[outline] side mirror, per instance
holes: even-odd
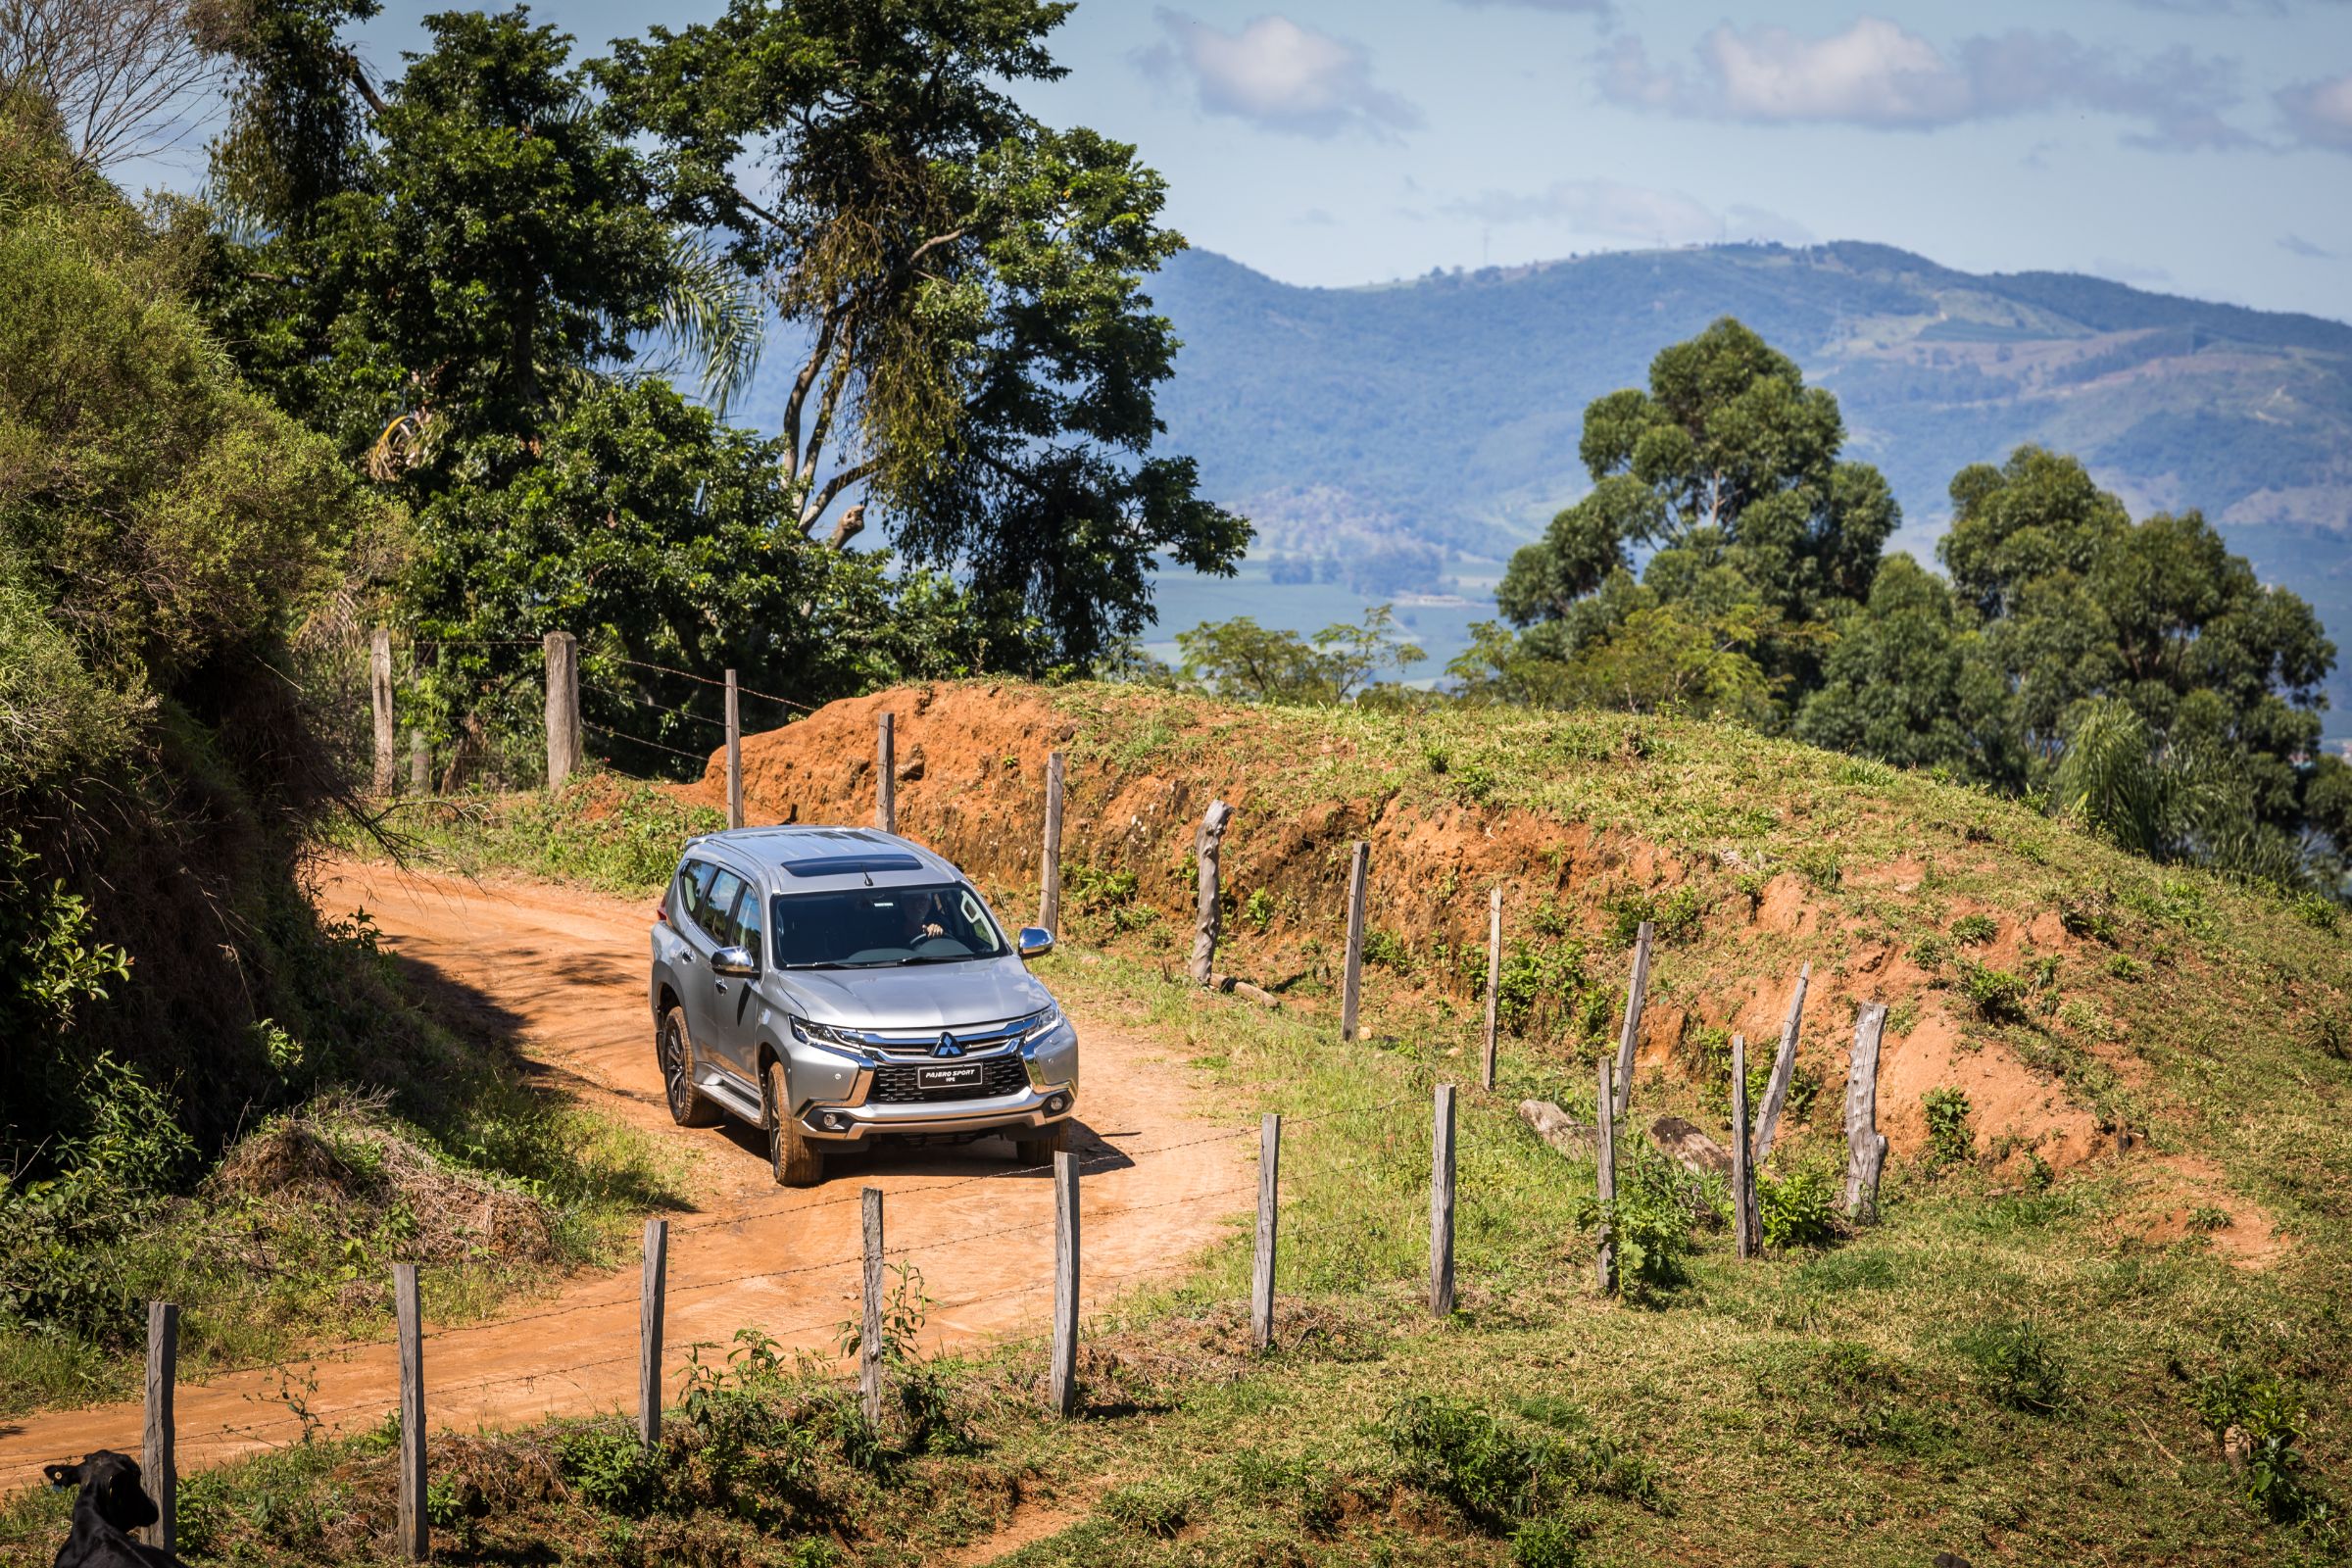
[[[1016,946],[1020,956],[1025,959],[1041,956],[1051,953],[1054,946],[1054,938],[1052,932],[1040,927],[1024,927],[1019,932]]]
[[[710,960],[712,973],[722,976],[745,978],[755,977],[760,973],[756,956],[746,947],[732,946],[717,950]]]

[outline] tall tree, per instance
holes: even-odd
[[[2025,783],[2024,756],[2014,730],[2014,704],[2007,684],[1985,649],[1972,606],[1958,600],[1948,585],[1903,554],[1888,558],[1878,574],[1866,610],[1846,616],[1825,663],[1824,685],[1807,699],[1796,719],[1795,735],[1810,744],[1879,759],[1898,765],[1945,767],[1975,780],[2014,789]]]
[[[2238,782],[2254,819],[2285,831],[2299,825],[2303,760],[2319,746],[2323,684],[2336,654],[2307,603],[2287,589],[2265,586],[2199,514],[2158,514],[2134,524],[2119,499],[2098,489],[2077,459],[2031,447],[2019,449],[2001,466],[1974,466],[1953,479],[1954,520],[1938,551],[1952,571],[1955,590],[1984,616],[1985,650],[2014,695],[2018,739],[2043,768],[2057,761],[2080,723],[2079,707],[2095,699],[2121,699],[2137,715],[2152,746],[2177,754],[2200,753]]]
[[[1229,573],[1250,535],[1245,521],[1199,497],[1192,460],[1155,452],[1154,390],[1171,372],[1177,342],[1140,284],[1183,240],[1157,223],[1164,186],[1128,146],[1082,129],[1055,130],[1020,110],[1006,86],[1062,76],[1045,42],[1071,8],[1039,0],[944,0],[878,6],[855,0],[737,0],[717,23],[618,43],[601,74],[613,102],[656,141],[676,217],[721,230],[806,346],[783,410],[780,435],[803,527],[813,535],[858,493],[865,509],[841,512],[826,538],[841,545],[871,515],[909,561],[956,568],[992,614],[1042,618],[1065,659],[1083,663],[1150,621],[1150,569],[1160,556],[1202,572]]]
[[[1594,489],[1556,516],[1544,539],[1516,554],[1496,597],[1505,615],[1518,626],[1558,623],[1568,634],[1562,654],[1612,629],[1603,587],[1627,566],[1631,546],[1655,547],[1642,579],[1665,603],[1711,600],[1701,620],[1726,614],[1724,584],[1733,583],[1779,627],[1756,637],[1755,659],[1790,705],[1817,682],[1821,639],[1809,631],[1866,599],[1886,541],[1900,517],[1890,491],[1874,466],[1839,459],[1844,431],[1834,396],[1806,385],[1796,366],[1736,320],[1724,318],[1693,339],[1666,348],[1651,363],[1648,390],[1623,389],[1596,400],[1587,408],[1579,453]]]

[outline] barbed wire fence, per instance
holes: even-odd
[[[1081,1284],[1081,1179],[1088,1166],[1174,1156],[1191,1148],[1257,1135],[1257,1181],[1118,1209],[1119,1214],[1258,1194],[1249,1294],[1250,1343],[1259,1351],[1271,1347],[1279,1272],[1283,1115],[1266,1114],[1257,1128],[1229,1129],[1157,1150],[1056,1153],[1052,1166],[1026,1166],[901,1190],[905,1198],[1014,1176],[1050,1174],[1055,1195],[1053,1217],[892,1249],[884,1245],[882,1189],[775,1205],[674,1227],[677,1235],[855,1202],[862,1207],[863,1246],[855,1253],[671,1287],[667,1270],[668,1220],[648,1220],[640,1291],[424,1332],[417,1264],[394,1264],[394,1336],[400,1358],[400,1546],[415,1561],[428,1554],[425,1346],[458,1347],[470,1336],[638,1302],[641,1334],[637,1352],[436,1385],[439,1396],[554,1380],[637,1361],[640,1439],[659,1440],[664,1317],[671,1298],[749,1284],[859,1268],[858,1387],[868,1418],[878,1418],[884,1379],[882,1281],[888,1258],[1054,1228],[1054,1275],[938,1304],[944,1312],[1051,1289],[1054,1316],[1047,1383],[1052,1403],[1065,1417],[1077,1409]],[[1619,1122],[1628,1114],[1654,933],[1641,923],[1617,1052],[1599,1062],[1593,1145],[1600,1218],[1595,1239],[1600,1289],[1614,1291],[1615,1148]],[[707,764],[710,757],[584,717],[578,643],[568,632],[544,636],[547,785],[556,790],[581,765],[587,732]],[[160,1516],[148,1539],[171,1549],[176,1486],[174,1411],[179,1306],[158,1300],[150,1304],[143,1468]],[[798,700],[743,687],[731,669],[721,679],[659,663],[612,658],[610,663],[719,688],[724,696],[719,719],[610,684],[586,686],[615,710],[646,710],[720,731],[730,828],[744,825],[740,704],[747,695],[795,713],[815,710]],[[1455,1305],[1456,1085],[1436,1083],[1431,1109],[1427,1307],[1443,1317]],[[1848,1079],[1845,1121],[1852,1152],[1845,1201],[1855,1220],[1872,1217],[1886,1142],[1875,1123],[1876,1066],[1885,1006],[1862,1006]],[[1750,1154],[1742,1037],[1733,1043],[1741,1069],[1733,1088],[1735,1220],[1742,1259],[1755,1253],[1754,1166],[1770,1149],[1771,1121],[1787,1092],[1805,987],[1800,977],[1764,1098],[1763,1147]],[[1199,905],[1191,975],[1197,984],[1271,1004],[1277,998],[1214,969],[1221,906],[1217,854],[1231,810],[1212,801],[1199,839]],[[1350,844],[1340,1036],[1350,1047],[1370,1033],[1358,1020],[1371,871],[1369,842]],[[370,677],[377,792],[388,796],[398,787],[390,631],[379,627],[370,642]],[[1059,906],[1064,756],[1048,757],[1040,895],[1041,923],[1052,929]],[[1504,927],[1500,888],[1491,891],[1481,1092],[1494,1091],[1498,1046],[1496,1000]],[[207,1438],[250,1438],[295,1426],[306,1436],[329,1418],[382,1407],[381,1395],[321,1410],[303,1406],[259,1423],[209,1428]],[[876,826],[895,831],[895,728],[888,710],[877,716]],[[370,1339],[266,1362],[207,1370],[208,1378],[289,1372],[382,1345]],[[1399,1108],[1410,1096],[1289,1120],[1288,1126]],[[826,1318],[765,1331],[778,1340],[843,1325]],[[411,785],[422,789],[429,775],[413,730]],[[1166,1263],[1096,1279],[1098,1285],[1167,1271]],[[529,646],[530,639],[496,639],[486,646]],[[1390,1163],[1388,1152],[1348,1164]]]

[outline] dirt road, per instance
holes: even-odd
[[[1002,1141],[855,1158],[818,1189],[792,1192],[773,1185],[757,1132],[732,1126],[688,1132],[669,1123],[653,1055],[645,991],[648,901],[623,902],[543,885],[419,876],[369,862],[329,865],[318,902],[330,916],[368,909],[392,952],[419,966],[448,1002],[480,1010],[483,1026],[514,1032],[548,1085],[612,1116],[694,1148],[693,1211],[670,1216],[666,1380],[674,1398],[687,1348],[756,1324],[789,1347],[829,1350],[839,1323],[853,1315],[859,1273],[859,1188],[882,1188],[891,1259],[915,1265],[933,1301],[927,1333],[946,1344],[1038,1325],[1049,1315],[1054,1225],[1050,1183],[1041,1175],[1017,1174]],[[1222,1232],[1224,1217],[1250,1204],[1246,1140],[1193,1116],[1185,1076],[1142,1038],[1079,1016],[1086,1071],[1081,1111],[1083,1279],[1089,1303],[1109,1299],[1147,1274],[1173,1269]],[[573,1277],[489,1321],[437,1332],[425,1302],[427,1400],[432,1426],[465,1430],[634,1404],[639,1319],[635,1266]],[[179,1463],[189,1469],[300,1439],[275,1373],[228,1375],[176,1393]],[[129,1403],[38,1414],[0,1424],[0,1488],[32,1484],[41,1463],[106,1446],[137,1453],[142,1410]],[[375,1425],[395,1403],[397,1363],[389,1341],[317,1363],[307,1402],[332,1432]]]

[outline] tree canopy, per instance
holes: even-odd
[[[1246,522],[1199,497],[1192,460],[1155,451],[1154,389],[1171,374],[1177,342],[1139,281],[1184,243],[1157,223],[1164,186],[1128,146],[1085,129],[1054,129],[1017,108],[1005,84],[1060,77],[1045,41],[1071,7],[1038,0],[961,0],[954,5],[886,7],[823,0],[780,6],[738,0],[717,23],[619,42],[600,75],[616,105],[655,141],[672,215],[729,235],[730,253],[806,343],[779,432],[805,529],[859,488],[908,561],[959,570],[979,607],[997,616],[1034,615],[1066,661],[1084,663],[1149,620],[1149,569],[1160,555],[1199,571],[1228,573],[1250,537]],[[746,165],[764,182],[756,196],[736,182]]]

